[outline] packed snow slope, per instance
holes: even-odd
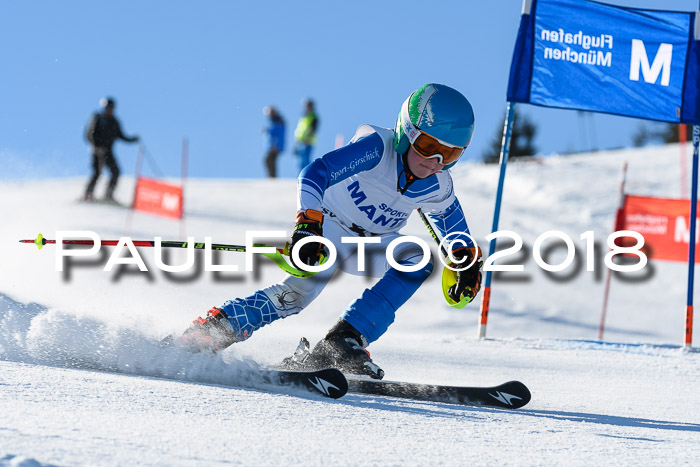
[[[158,339],[183,330],[192,319],[229,298],[243,296],[283,278],[284,273],[262,257],[252,273],[205,272],[204,255],[197,254],[193,270],[167,274],[156,267],[153,249],[139,249],[148,273],[129,265],[102,271],[115,248],[104,246],[96,257],[67,259],[59,273],[55,246],[21,245],[17,240],[35,238],[38,233],[54,239],[57,231],[95,231],[103,239],[176,239],[212,237],[215,243],[244,244],[246,231],[291,230],[295,212],[295,180],[189,179],[185,188],[186,218],[180,222],[111,206],[77,203],[85,179],[0,182],[0,465],[283,465],[287,464],[402,465],[543,465],[669,465],[696,464],[700,458],[700,353],[681,350],[685,322],[686,264],[653,261],[639,273],[616,274],[612,281],[604,341],[597,340],[605,272],[601,259],[613,224],[623,160],[629,162],[628,193],[680,197],[679,146],[557,157],[509,165],[500,228],[521,235],[525,247],[507,260],[524,265],[525,271],[495,275],[486,340],[477,339],[478,302],[458,311],[445,305],[436,273],[400,311],[386,335],[369,347],[375,361],[385,369],[387,379],[462,385],[491,385],[514,379],[525,382],[534,396],[530,404],[516,411],[399,400],[350,394],[336,401],[293,391],[247,386],[246,373],[278,362],[293,351],[301,335],[315,343],[334,322],[347,304],[372,282],[341,273],[307,310],[258,331],[252,338],[213,357],[160,349]],[[473,234],[487,251],[499,167],[461,164],[452,173]],[[568,234],[577,246],[575,263],[563,272],[546,274],[533,261],[532,248],[537,237],[552,229]],[[593,230],[598,248],[595,272],[585,271],[585,243],[579,235]],[[244,266],[242,253],[214,254],[214,263]],[[413,217],[404,232],[431,241],[420,220]],[[135,180],[124,177],[116,196],[128,204]],[[547,257],[551,265],[561,261],[566,251],[554,241]],[[167,251],[166,264],[181,264],[187,259],[184,251]]]

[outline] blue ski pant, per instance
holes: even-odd
[[[357,329],[370,343],[378,339],[394,321],[396,312],[416,291],[430,275],[433,269],[432,259],[416,271],[402,272],[392,267],[386,258],[386,246],[401,235],[393,233],[375,237],[382,242],[375,245],[366,245],[364,257],[365,271],[360,270],[358,258],[358,246],[353,243],[341,243],[341,237],[358,237],[357,233],[351,231],[333,218],[328,217],[324,223],[324,236],[336,246],[338,256],[333,266],[307,279],[289,276],[281,282],[257,291],[248,297],[229,300],[222,307],[229,318],[239,341],[249,338],[255,330],[276,320],[298,313],[309,305],[321,293],[338,269],[356,275],[379,278],[373,286],[364,290],[361,296],[348,305],[341,317]],[[392,254],[398,264],[405,266],[417,265],[431,255],[414,242],[408,241],[397,245]]]
[[[303,171],[303,170],[311,161],[311,156],[313,149],[313,145],[310,145],[302,143],[298,143],[297,152],[299,172]]]

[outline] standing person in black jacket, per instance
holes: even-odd
[[[111,177],[105,195],[104,201],[114,201],[113,193],[118,181],[120,171],[113,153],[112,146],[116,139],[121,139],[127,142],[135,142],[139,141],[139,136],[127,137],[122,133],[119,121],[114,116],[115,100],[107,97],[100,100],[100,105],[104,109],[102,113],[94,113],[86,132],[86,137],[92,146],[93,164],[93,174],[87,186],[84,197],[84,201],[92,201],[94,188],[104,166],[108,167],[111,173]]]

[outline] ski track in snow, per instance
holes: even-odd
[[[213,305],[281,279],[281,273],[261,260],[254,275],[196,273],[178,279],[155,270],[103,273],[100,261],[81,261],[64,273],[56,272],[53,251],[16,243],[19,238],[52,237],[55,230],[94,230],[104,238],[116,236],[180,238],[178,222],[102,206],[74,204],[84,179],[0,182],[0,194],[36,207],[30,212],[10,202],[3,204],[4,225],[0,238],[0,466],[97,465],[341,464],[360,465],[540,465],[544,464],[697,465],[700,455],[699,352],[679,349],[684,321],[685,265],[652,261],[652,276],[631,281],[613,280],[605,341],[596,340],[602,289],[601,274],[579,272],[559,281],[535,269],[531,257],[521,277],[495,279],[487,340],[476,339],[477,305],[458,312],[443,304],[436,274],[400,312],[388,333],[370,347],[374,358],[387,372],[387,379],[465,385],[494,385],[514,378],[526,383],[534,396],[529,405],[516,411],[429,403],[350,394],[336,401],[289,389],[281,390],[259,385],[249,375],[291,353],[302,334],[314,343],[368,283],[362,278],[346,276],[336,280],[306,311],[257,332],[254,337],[217,355],[196,355],[159,346],[160,337],[182,330],[195,317]],[[622,160],[629,160],[628,192],[673,197],[678,176],[665,169],[677,159],[677,145],[659,148],[547,159],[539,163],[514,163],[509,170],[501,228],[517,231],[530,246],[538,235],[550,228],[565,231],[576,241],[584,230],[593,230],[600,241],[609,233],[617,201],[617,181]],[[186,206],[197,214],[186,218],[188,235],[211,236],[218,242],[243,243],[243,230],[284,230],[294,208],[294,181],[189,180]],[[455,179],[470,179],[470,187],[456,186],[474,235],[481,240],[488,233],[498,167],[465,164],[455,169]],[[430,240],[419,221],[412,219],[404,232]],[[127,200],[134,181],[123,178],[118,196]],[[142,251],[146,264],[153,266],[152,251]],[[238,261],[239,257],[220,255],[219,262]],[[170,256],[172,263],[185,259],[177,251]],[[232,209],[231,199],[245,198]]]

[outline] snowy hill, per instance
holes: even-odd
[[[700,353],[680,350],[685,322],[686,264],[652,261],[642,272],[613,278],[604,343],[597,340],[605,273],[599,257],[595,273],[573,266],[561,273],[546,274],[533,262],[532,245],[537,237],[550,229],[565,232],[573,239],[581,262],[585,251],[580,235],[591,230],[602,249],[612,228],[623,161],[629,162],[627,193],[679,198],[679,149],[675,146],[551,158],[509,165],[500,229],[518,232],[527,248],[510,259],[525,265],[523,273],[505,273],[494,278],[487,339],[477,340],[478,303],[457,311],[444,304],[436,273],[402,309],[386,335],[370,347],[373,357],[386,371],[387,379],[465,385],[492,385],[516,378],[531,387],[533,402],[516,411],[403,401],[350,394],[335,402],[292,391],[283,394],[233,387],[247,368],[276,363],[293,351],[302,334],[315,343],[368,284],[364,279],[346,275],[334,280],[309,308],[256,333],[254,337],[214,357],[168,353],[157,346],[159,338],[181,330],[210,307],[282,279],[283,273],[264,258],[253,273],[203,272],[203,254],[197,257],[198,270],[169,275],[156,268],[152,248],[139,250],[150,271],[144,274],[133,267],[101,271],[113,248],[103,246],[102,257],[74,260],[57,273],[54,247],[36,248],[16,241],[41,234],[53,239],[57,230],[92,230],[105,240],[127,235],[134,239],[212,237],[214,242],[244,244],[246,230],[291,230],[295,208],[295,180],[190,179],[185,188],[186,219],[181,223],[116,207],[76,203],[86,179],[1,182],[0,277],[0,465],[211,465],[234,463],[249,465],[312,464],[388,465],[465,464],[695,464],[700,457],[700,402],[694,389],[700,382]],[[461,164],[452,173],[474,237],[486,252],[498,176],[496,166]],[[431,241],[420,220],[413,217],[404,232]],[[117,192],[118,199],[130,201],[134,181],[124,176]],[[243,264],[242,254],[215,254],[217,264]],[[184,252],[173,251],[165,261],[172,265],[185,261]],[[549,263],[559,263],[563,250],[554,249]]]

